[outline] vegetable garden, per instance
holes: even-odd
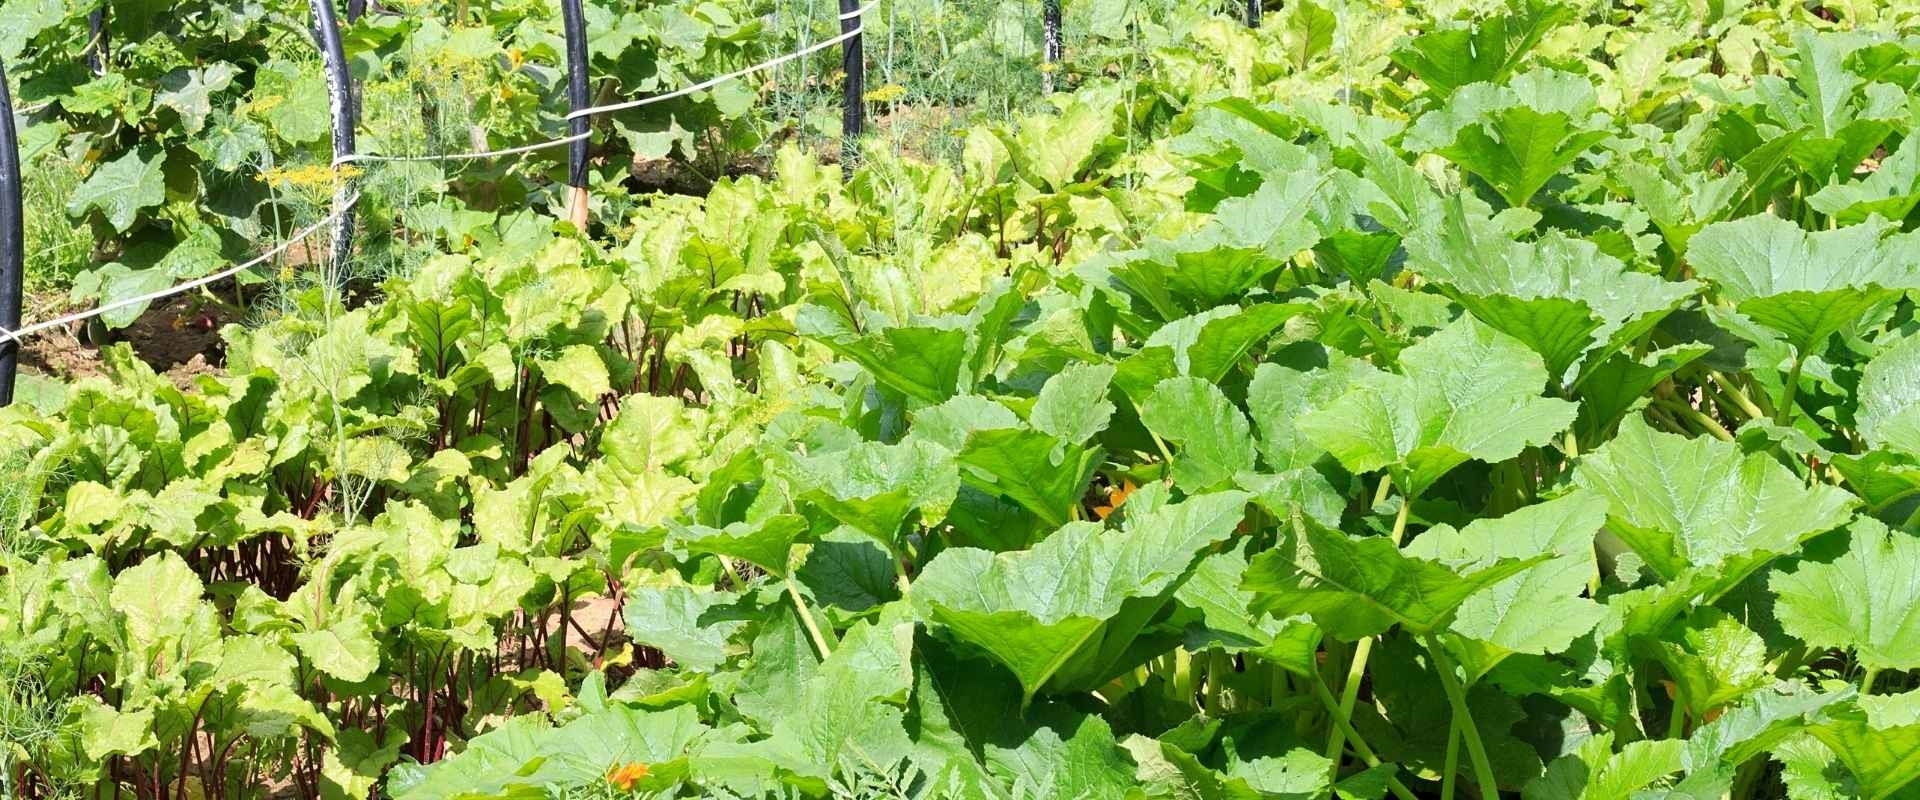
[[[367,0],[302,2],[4,0],[0,43],[22,168],[24,313],[0,324],[0,370],[23,365],[0,439],[0,798],[1137,798],[1912,799],[1920,790],[1920,5],[1907,2],[1312,0],[1261,3],[708,0]]]

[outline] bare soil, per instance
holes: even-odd
[[[633,193],[639,195],[658,193],[704,197],[711,191],[714,181],[690,165],[679,159],[655,159],[636,156],[629,165],[627,187]],[[726,177],[739,177],[749,175],[767,178],[773,173],[771,159],[765,156],[747,156],[727,165],[724,171]]]
[[[595,597],[574,602],[570,612],[571,629],[566,631],[569,646],[588,656],[598,655],[605,647],[621,640],[625,637],[624,626],[620,619],[621,605],[615,597]],[[561,635],[561,619],[555,614],[549,625],[549,636]],[[583,629],[588,635],[580,635]]]
[[[128,342],[140,359],[178,386],[187,387],[197,375],[210,373],[224,363],[224,343],[219,334],[220,327],[238,317],[229,305],[208,301],[204,295],[192,294],[172,297],[149,310],[127,328],[104,332],[104,342],[92,341],[90,334],[102,334],[104,326],[82,324],[48,331],[26,340],[21,351],[22,372],[69,381],[105,374],[100,351],[101,343]],[[45,309],[49,304],[36,304]]]

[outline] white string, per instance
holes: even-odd
[[[322,228],[337,220],[357,204],[360,195],[356,194],[335,209],[328,217],[300,231],[275,248],[250,261],[156,292],[116,301],[96,308],[29,325],[13,332],[0,326],[0,343],[19,342],[28,336],[99,316],[115,310],[177,295],[238,274],[274,258]],[[865,29],[863,20],[851,30],[785,55],[672,92],[622,103],[576,110],[565,116],[568,121],[593,114],[632,109],[692,94],[823,50],[861,35]],[[479,159],[530,152],[568,144],[592,136],[586,133],[519,147],[470,153],[418,156],[389,156],[373,154],[346,154],[333,160],[334,167],[356,162],[424,162]],[[879,4],[880,0],[870,0],[864,6],[837,16],[841,22],[862,17]]]
[[[538,151],[572,143],[592,137],[590,132],[533,144],[496,150],[468,153],[410,156],[394,156],[358,153],[347,154],[333,159],[333,167],[358,162],[427,162],[473,160]]]
[[[189,281],[161,291],[119,300],[87,311],[75,313],[26,326],[16,331],[0,328],[0,343],[22,341],[25,337],[102,315],[114,310],[170,297],[231,277],[272,259],[319,230],[330,225],[350,210],[359,201],[359,195],[355,194],[324,219],[298,232],[277,247],[251,260],[222,271]]]
[[[777,58],[667,93],[625,102],[576,110],[568,114],[565,119],[570,120],[595,114],[627,110],[653,104],[699,92],[762,70],[768,69],[831,47],[862,34],[865,25],[863,19],[860,24],[841,34]],[[852,19],[865,14],[877,6],[880,0],[870,0],[867,4],[856,10],[839,16],[841,20]]]
[[[593,114],[632,109],[692,94],[823,50],[862,34],[864,22],[837,36],[779,57],[669,93],[612,105],[586,108],[571,112],[564,118],[568,121]],[[336,167],[351,163],[441,162],[446,161],[474,160],[532,152],[560,146],[591,137],[590,132],[534,144],[502,149],[468,153],[412,156],[395,156],[355,153],[338,157],[331,163]],[[841,21],[858,18],[872,10],[881,0],[871,0],[863,7],[836,16]]]

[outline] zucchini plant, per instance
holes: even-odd
[[[1524,0],[1472,15],[1447,6],[1291,4],[1260,27],[1197,10],[1170,20],[1197,44],[1147,39],[1155,18],[1119,14],[1119,28],[1163,58],[1141,79],[1090,74],[1041,112],[971,128],[956,164],[871,147],[857,168],[785,147],[765,175],[720,179],[704,197],[657,195],[584,231],[537,205],[467,212],[456,237],[364,299],[307,287],[261,325],[228,327],[225,369],[178,386],[116,347],[108,371],[1,411],[0,580],[0,676],[32,676],[1,691],[0,781],[18,795],[363,797],[1350,798],[1909,797],[1920,778],[1920,589],[1920,338],[1912,97],[1920,63],[1902,11],[1586,7]]]

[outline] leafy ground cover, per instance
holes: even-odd
[[[1182,798],[1913,798],[1920,771],[1920,342],[1911,293],[1920,287],[1917,9],[1892,6],[1296,4],[1247,30],[1230,16],[1182,15],[1178,34],[1123,3],[1068,4],[1117,41],[1162,35],[1137,74],[1082,74],[1035,113],[967,128],[949,159],[872,143],[857,170],[785,146],[762,175],[719,179],[705,196],[618,197],[583,235],[537,205],[467,208],[354,287],[292,282],[254,326],[227,326],[224,369],[176,386],[120,346],[107,349],[107,376],[47,388],[0,418],[0,705],[0,789],[24,796]]]
[[[11,3],[0,14],[0,48],[22,112],[33,311],[81,308],[143,294],[244,259],[323,214],[331,186],[328,102],[305,1],[122,3],[105,9],[101,33],[88,24],[99,4],[77,0]],[[566,102],[560,13],[554,3],[414,1],[384,4],[343,28],[358,82],[361,153],[417,157],[515,146],[563,136]],[[598,119],[592,182],[601,215],[618,222],[631,210],[634,190],[664,189],[702,195],[720,176],[764,172],[768,157],[786,143],[829,149],[839,135],[838,53],[831,51],[707,91]],[[1040,106],[1039,19],[1010,6],[976,0],[901,0],[867,15],[875,77],[869,99],[889,147],[956,156],[966,128],[984,114],[1002,118]],[[834,9],[807,0],[730,0],[697,4],[588,2],[593,103],[673,89],[783,54],[838,32]],[[363,242],[352,269],[370,280],[413,269],[423,255],[460,244],[501,208],[564,206],[554,187],[565,170],[561,148],[513,159],[391,165],[367,172],[364,194],[379,235]],[[1211,14],[1163,0],[1070,15],[1075,57],[1052,68],[1068,86],[1099,70],[1134,71],[1149,47],[1173,40]],[[245,317],[253,305],[275,303],[281,287],[269,276],[249,275],[198,305],[216,317]],[[109,314],[83,338],[105,344],[139,319],[144,305]],[[35,351],[31,359],[57,369],[56,357]],[[1125,23],[1130,19],[1151,23],[1144,34]]]

